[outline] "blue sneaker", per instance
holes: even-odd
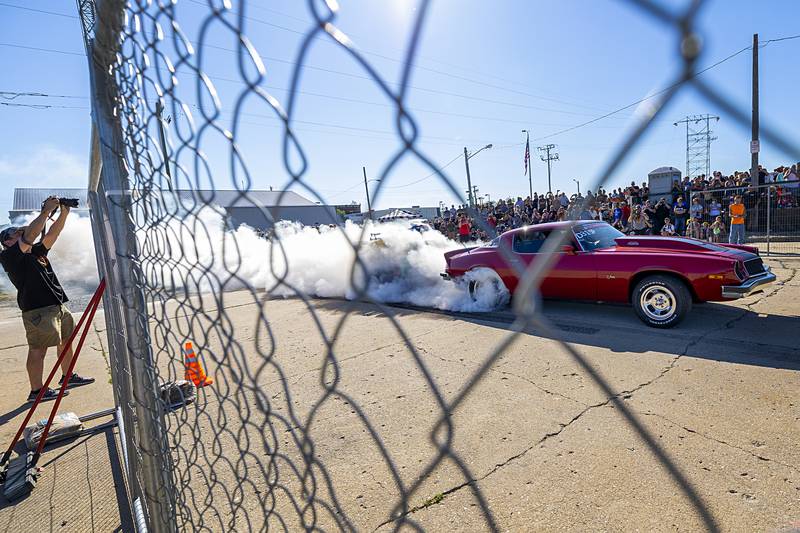
[[[58,396],[58,391],[55,390],[48,387],[42,397],[40,401],[50,401],[55,400]],[[33,403],[36,399],[39,393],[39,390],[35,391],[31,391],[29,395],[26,403]],[[69,391],[64,390],[64,396],[68,395]]]

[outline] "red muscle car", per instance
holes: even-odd
[[[487,245],[448,252],[445,256],[447,266],[443,278],[458,279],[470,272],[483,271],[505,286],[512,296],[519,282],[517,271],[509,264],[515,262],[523,269],[541,257],[540,248],[552,231],[568,231],[568,243],[558,251],[558,257],[539,287],[544,298],[617,302],[630,302],[641,320],[650,326],[664,328],[678,324],[690,310],[693,302],[722,301],[740,298],[775,280],[776,276],[763,264],[756,248],[748,246],[710,243],[690,238],[650,236],[627,236],[606,223],[597,221],[566,221],[529,226],[506,232]],[[475,294],[487,277],[468,275],[470,293]],[[507,261],[500,252],[500,244],[511,252],[511,262]]]

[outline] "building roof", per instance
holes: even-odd
[[[263,207],[314,206],[319,205],[293,191],[278,191],[252,190],[245,192],[234,190],[177,190],[177,194],[185,201],[196,201],[206,203],[212,203],[224,208],[229,207],[251,207],[255,205]]]
[[[189,202],[193,200],[205,203],[213,203],[222,207],[251,207],[255,204],[264,207],[314,206],[318,204],[292,191],[277,191],[251,190],[245,194],[235,190],[180,190],[176,193],[184,200]],[[51,195],[79,199],[79,209],[88,209],[86,188],[23,188],[14,188],[14,197],[11,211],[17,212],[38,211],[41,207],[42,202]]]
[[[86,188],[15,188],[13,202],[11,210],[24,212],[40,210],[44,201],[50,196],[70,198],[79,198],[79,209],[88,209]]]
[[[682,172],[678,169],[674,167],[668,166],[663,166],[665,167],[660,167],[655,169],[651,171],[648,175],[656,174],[671,173],[678,172],[678,173]]]

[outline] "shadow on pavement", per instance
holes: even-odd
[[[84,498],[80,493],[60,494],[66,486],[74,486],[79,493],[84,487],[80,484],[90,483],[103,487],[113,484],[113,491],[98,491],[118,512],[118,516],[87,516],[77,512],[83,522],[116,523],[117,531],[135,531],[131,509],[128,502],[125,477],[114,428],[107,428],[95,432],[51,444],[46,447],[39,464],[41,471],[37,485],[31,493],[20,499],[10,502],[0,495],[0,513],[7,509],[15,513],[34,513],[38,516],[35,521],[59,524],[62,520],[54,509],[53,498],[55,493],[59,499],[58,506],[69,505],[68,501]],[[91,506],[87,511],[101,513],[108,511],[108,505],[99,505],[97,509]],[[73,517],[70,524],[82,530],[85,524],[78,525]],[[77,476],[65,480],[61,479],[66,473]],[[22,442],[23,453],[27,451]],[[91,459],[86,454],[90,454],[95,457]],[[89,478],[97,480],[90,482]]]
[[[25,403],[1,415],[0,416],[0,426],[4,425],[13,419],[20,414],[26,412],[31,408],[31,404]]]
[[[543,309],[544,315],[558,330],[563,339],[575,344],[604,348],[616,352],[646,353],[655,352],[694,357],[725,362],[794,370],[800,370],[800,349],[794,337],[799,319],[792,316],[760,314],[738,306],[714,303],[697,304],[683,323],[672,329],[657,329],[646,326],[639,320],[630,306],[620,305],[554,301],[545,301]],[[509,308],[480,314],[444,311],[401,304],[385,304],[396,317],[418,315],[422,312],[433,315],[440,315],[443,319],[457,320],[510,331],[515,315]],[[319,307],[333,311],[351,312],[364,316],[382,316],[379,306],[369,303],[335,300],[319,300]],[[546,332],[532,329],[527,334],[545,338],[556,338]]]

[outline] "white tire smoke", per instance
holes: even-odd
[[[298,291],[312,296],[354,299],[365,286],[368,297],[381,302],[409,304],[453,311],[488,311],[508,303],[508,292],[493,272],[474,272],[457,282],[443,280],[440,275],[445,269],[444,253],[463,246],[432,230],[421,232],[411,229],[407,222],[369,223],[362,239],[362,228],[349,222],[342,227],[305,227],[296,223],[281,222],[276,227],[272,240],[264,239],[248,226],[226,231],[221,208],[204,207],[192,216],[170,222],[166,226],[138,233],[143,267],[149,284],[171,291],[202,291],[235,290],[248,285],[277,296],[293,296]],[[50,256],[59,279],[69,292],[91,290],[98,280],[89,218],[71,217]],[[356,267],[355,275],[351,276],[355,257],[354,246],[360,241],[359,256],[366,270]],[[473,297],[468,288],[468,280],[479,280],[479,292]],[[13,292],[7,277],[2,275],[0,291]]]

